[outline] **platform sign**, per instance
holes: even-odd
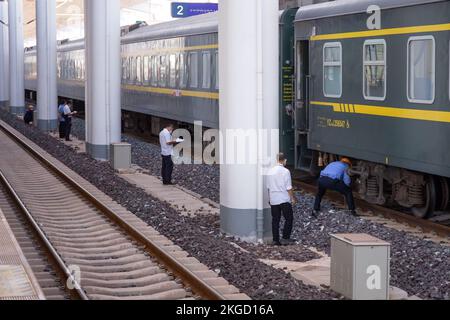
[[[171,6],[172,16],[174,18],[184,18],[204,14],[212,12],[218,11],[218,3],[189,3],[177,2],[173,2]]]

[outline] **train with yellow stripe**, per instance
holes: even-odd
[[[354,159],[352,171],[360,195],[369,202],[384,205],[399,205],[410,209],[418,217],[432,217],[442,212],[448,212],[450,201],[450,143],[450,60],[450,1],[434,0],[341,0],[305,6],[299,9],[286,10],[280,13],[280,146],[296,169],[304,170],[317,174],[324,165],[342,156]],[[219,128],[218,14],[214,13],[151,26],[136,25],[122,33],[122,101],[124,128],[145,135],[157,134],[165,121],[174,121],[191,129],[194,121],[201,121],[206,128]],[[58,49],[58,93],[60,97],[74,99],[76,103],[84,101],[84,44],[82,40],[61,43]],[[25,72],[27,93],[33,97],[36,91],[36,53],[33,47],[25,53],[26,65]]]
[[[151,26],[139,23],[122,29],[121,51],[122,73],[122,103],[124,127],[144,136],[158,133],[164,122],[174,121],[187,126],[192,126],[195,121],[202,121],[205,128],[218,128],[219,124],[218,31],[218,22],[217,13],[178,20]],[[57,60],[58,84],[58,96],[73,100],[76,108],[84,109],[85,91],[84,86],[85,74],[84,39],[79,40],[59,42]],[[36,99],[37,84],[36,47],[25,49],[25,85],[27,98]]]
[[[293,153],[298,168],[311,169],[316,172],[324,165],[340,156],[347,156],[356,160],[351,172],[355,179],[360,194],[367,201],[381,205],[394,204],[409,208],[417,217],[432,217],[449,210],[450,144],[450,1],[428,0],[341,0],[299,8],[295,20],[296,76],[296,90],[293,115],[295,126],[295,149]]]

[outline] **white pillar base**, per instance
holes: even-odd
[[[8,108],[7,108],[10,113],[14,115],[20,115],[25,113],[25,106],[13,106],[9,105]]]
[[[108,145],[95,145],[88,143],[86,143],[86,152],[93,158],[97,160],[104,161],[109,161],[110,159],[110,146]]]
[[[59,124],[59,121],[57,120],[44,120],[38,119],[37,124],[38,129],[42,131],[54,131],[58,128]]]
[[[221,206],[220,215],[221,213],[221,231],[226,234],[232,235],[237,237],[243,241],[250,242],[256,242],[261,240],[265,243],[270,243],[272,240],[272,220],[271,209],[258,210],[248,209],[234,209]],[[258,229],[262,229],[263,235],[262,240],[258,234]],[[258,221],[258,217],[263,217],[263,221]],[[263,225],[257,226],[262,223]]]

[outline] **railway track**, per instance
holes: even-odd
[[[47,300],[60,300],[77,299],[67,292],[63,283],[60,271],[55,261],[46,251],[45,246],[18,207],[7,191],[3,184],[0,184],[0,208],[9,223],[9,225],[25,256]]]
[[[222,300],[226,297],[167,251],[155,241],[150,240],[148,236],[100,202],[86,189],[32,148],[32,146],[0,121],[0,183],[0,203],[25,249],[28,258],[35,263],[37,273],[47,290],[48,298],[69,298],[63,288],[67,278],[73,286],[72,295],[80,299],[124,299],[128,300],[157,299],[197,299]]]
[[[433,233],[441,237],[450,238],[450,227],[447,225],[433,222],[429,220],[420,219],[406,213],[392,209],[376,205],[370,204],[363,200],[355,197],[356,206],[361,210],[365,212],[371,213],[374,215],[380,215],[387,219],[394,220],[400,223],[409,225],[414,228],[419,228],[428,233]],[[301,182],[300,178],[295,178],[294,181],[296,187],[308,193],[313,194],[317,194],[317,188],[314,181],[310,177]],[[333,202],[343,206],[345,205],[345,200],[341,195],[335,192],[329,192],[326,197]]]

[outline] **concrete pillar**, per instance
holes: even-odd
[[[86,148],[88,153],[95,158],[101,160],[109,160],[110,144],[121,142],[121,91],[120,38],[120,0],[85,0],[86,72]]]
[[[10,87],[10,99],[9,108],[11,113],[16,114],[23,113],[25,108],[24,72],[24,47],[23,24],[23,0],[8,0],[9,24],[9,45]]]
[[[8,6],[6,1],[0,1],[0,21],[4,23],[0,23],[0,108],[6,107],[8,105],[9,97],[9,51],[8,28],[7,24],[8,22]]]
[[[220,72],[220,88],[221,170],[221,227],[223,232],[250,241],[271,240],[271,215],[268,203],[268,193],[265,186],[265,171],[274,164],[279,149],[278,74],[279,23],[278,0],[221,0],[219,14]],[[247,146],[240,151],[240,146],[232,142],[239,140]]]
[[[36,0],[36,16],[37,20],[36,24],[37,46],[37,119],[38,128],[45,131],[51,131],[57,129],[58,123],[57,73],[56,69],[57,57],[56,26],[56,0]]]

